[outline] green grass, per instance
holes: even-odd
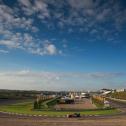
[[[98,108],[103,108],[105,106],[102,104],[100,104],[96,102],[92,103]]]
[[[40,101],[42,100],[40,100],[39,104],[40,106],[35,108],[34,106],[35,111],[36,110],[54,110],[54,105],[56,105],[58,103],[59,97],[55,97],[57,98],[53,98]],[[34,104],[35,104],[35,103],[34,102]]]
[[[57,100],[60,98],[58,97],[56,98],[55,98],[42,102],[41,107],[41,108],[47,110],[45,109],[49,109],[53,108],[54,105],[57,104]]]
[[[54,111],[49,110],[45,111],[39,110],[33,110],[33,103],[31,102],[25,102],[23,103],[14,104],[12,105],[0,106],[0,111],[12,112],[17,113],[23,114],[42,115],[55,116],[62,115],[71,114],[75,112],[74,110],[74,112],[72,111],[58,111],[52,110]],[[107,109],[109,110],[105,109],[107,110],[103,109],[104,110],[100,109],[102,110],[89,110],[75,111],[77,112],[78,112],[82,115],[107,115],[116,114],[120,112],[116,109]]]
[[[95,104],[96,107],[99,108],[104,108],[104,103],[101,101],[92,97],[92,103]]]

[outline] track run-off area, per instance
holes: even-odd
[[[25,116],[23,115],[32,116],[40,116],[57,117],[64,117],[68,114],[79,113],[82,115],[80,116],[88,116],[92,115],[96,116],[103,115],[114,115],[120,113],[120,111],[116,109],[99,109],[98,107],[98,109],[93,106],[95,105],[91,103],[91,100],[85,99],[84,100],[78,103],[78,102],[74,104],[68,105],[64,104],[60,106],[60,105],[58,106],[63,108],[61,109],[60,107],[60,110],[52,109],[50,111],[50,107],[49,109],[38,109],[40,110],[33,109],[33,101],[31,102],[26,102],[11,104],[5,105],[1,105],[0,108],[0,112],[5,114],[14,115]]]
[[[123,112],[116,114],[100,115],[96,114],[90,115],[92,114],[84,115],[83,115],[79,118],[68,118],[64,115],[59,115],[53,116],[33,114],[35,115],[28,114],[24,114],[11,112],[0,112],[0,126],[51,126],[65,126],[69,125],[76,126],[88,126],[86,125],[93,126],[126,126],[126,108],[125,104],[121,104],[117,102],[111,101],[110,104],[114,107],[115,107],[121,111]]]
[[[58,117],[46,117],[30,116],[32,117],[26,116],[13,115],[5,114],[1,113],[0,116],[0,126],[31,126],[62,126],[72,125],[73,126],[88,126],[86,125],[93,126],[125,126],[126,122],[126,115],[122,114],[124,115],[106,116],[87,116],[79,118],[72,118],[60,117],[56,118]]]

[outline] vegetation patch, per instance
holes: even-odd
[[[111,96],[113,98],[119,99],[126,100],[126,91],[122,91],[124,92],[115,92],[108,95],[110,97]]]
[[[58,103],[59,99],[59,97],[55,98],[43,100],[34,101],[34,107],[33,108],[38,110],[41,109],[39,110],[43,109],[41,110],[53,109],[53,106]]]
[[[63,111],[49,110],[33,110],[33,102],[25,102],[23,103],[3,106],[0,107],[0,111],[10,112],[22,114],[38,115],[42,115],[53,116],[60,116],[60,115],[64,116],[68,114],[72,114],[72,113],[76,111]],[[119,111],[115,109],[98,109],[94,110],[83,110],[77,111],[75,112],[79,112],[82,115],[110,115],[119,113]],[[49,105],[52,104],[50,105],[55,104],[51,100],[47,102]]]
[[[103,98],[97,97],[92,97],[92,103],[96,105],[97,108],[103,108],[104,106],[104,102]]]
[[[52,107],[58,103],[59,99],[59,97],[57,98],[55,98],[47,101],[43,103],[44,106],[48,108]]]

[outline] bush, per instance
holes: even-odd
[[[110,95],[112,98],[121,99],[126,100],[126,91],[122,92],[115,92]]]
[[[40,100],[38,101],[34,101],[34,109],[41,109],[41,105],[42,101]]]
[[[34,109],[38,109],[38,102],[36,101],[34,101]]]
[[[94,104],[99,108],[103,108],[104,106],[104,101],[100,99],[93,97],[92,98],[92,103]]]
[[[48,102],[47,103],[48,106],[53,106],[58,103],[58,99],[56,98],[54,99],[52,99]]]

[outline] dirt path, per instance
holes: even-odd
[[[90,99],[85,99],[87,98],[84,99],[80,101],[81,100],[76,100],[75,104],[60,104],[55,106],[55,108],[62,109],[70,109],[68,110],[73,109],[71,110],[76,109],[74,110],[81,109],[94,109],[97,107],[93,104],[92,104]]]

